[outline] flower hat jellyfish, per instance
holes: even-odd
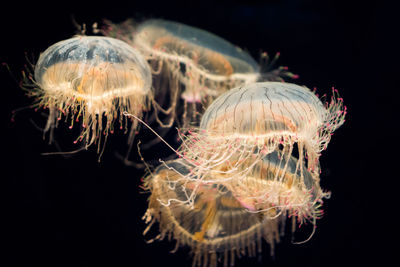
[[[167,105],[168,109],[164,109],[160,104],[155,103],[154,106],[166,114],[171,114],[171,119],[167,126],[172,126],[179,94],[184,101],[184,109],[182,118],[184,129],[191,122],[195,123],[197,120],[199,107],[207,107],[213,99],[231,88],[256,81],[260,79],[281,80],[280,76],[296,77],[283,67],[271,71],[267,74],[261,74],[259,65],[249,54],[238,47],[219,37],[209,32],[179,23],[165,20],[152,19],[135,26],[131,20],[119,25],[110,25],[105,35],[114,35],[130,43],[147,57],[151,64],[155,78],[154,85],[158,95],[169,91],[171,104]],[[180,95],[180,86],[183,91]],[[267,57],[264,52],[263,57]]]
[[[83,141],[86,148],[92,144],[98,141],[98,154],[100,150],[101,135],[105,135],[105,141],[109,133],[114,131],[114,121],[119,117],[120,127],[128,131],[128,124],[125,117],[120,114],[125,111],[140,116],[147,105],[147,99],[151,92],[151,72],[147,62],[136,50],[121,40],[107,37],[87,36],[78,36],[59,42],[49,47],[46,51],[42,53],[35,67],[31,85],[34,90],[29,90],[29,94],[37,99],[35,106],[49,109],[49,115],[45,131],[50,130],[50,141],[52,141],[52,129],[58,125],[58,122],[64,114],[66,121],[70,118],[70,128],[81,119],[83,130],[75,142]],[[133,121],[131,128],[129,140],[133,140],[133,137],[137,123]]]
[[[266,195],[253,197],[235,194],[230,190],[231,184],[199,184],[180,179],[182,175],[190,172],[193,166],[183,159],[171,161],[159,167],[145,179],[145,185],[150,191],[149,205],[144,218],[149,227],[144,231],[145,235],[154,223],[158,221],[160,233],[155,239],[161,240],[168,236],[176,241],[176,249],[181,245],[190,247],[193,254],[193,265],[216,266],[218,261],[222,260],[225,266],[233,266],[236,256],[244,255],[255,256],[262,253],[262,240],[265,240],[270,246],[272,256],[274,252],[274,245],[280,241],[280,236],[284,235],[285,223],[288,216],[292,218],[292,232],[296,229],[297,222],[301,223],[305,220],[314,220],[320,217],[321,191],[318,185],[306,169],[302,178],[299,171],[295,171],[297,163],[296,159],[292,157],[289,162],[289,170],[283,180],[274,180],[275,176],[282,171],[278,151],[264,156],[262,168],[254,169],[248,174],[247,184],[242,184],[249,192],[253,190],[269,188],[270,197]],[[187,200],[196,186],[197,192],[191,205]]]
[[[191,166],[181,158],[168,163],[169,169],[162,165],[151,175],[145,179],[145,183],[151,194],[148,207],[144,219],[149,225],[144,232],[145,235],[154,223],[158,221],[160,234],[154,239],[163,240],[166,236],[176,241],[174,252],[181,246],[189,246],[193,255],[193,266],[216,267],[218,261],[222,260],[225,266],[234,266],[235,258],[246,254],[253,257],[262,252],[262,240],[266,240],[271,248],[271,255],[274,251],[274,245],[280,241],[280,224],[283,216],[270,219],[266,216],[250,213],[233,197],[231,193],[222,187],[215,184],[202,186],[200,191],[197,195],[193,206],[186,203],[186,194],[190,193],[190,190],[182,191],[182,185],[178,182],[180,174],[190,171]]]
[[[254,163],[248,166],[253,168],[267,154],[277,151],[281,151],[282,157],[286,162],[281,174],[283,178],[291,155],[298,155],[297,170],[304,164],[313,175],[314,179],[319,180],[319,158],[321,151],[327,147],[333,131],[343,124],[346,112],[342,99],[337,97],[337,91],[335,90],[330,103],[323,104],[317,96],[307,88],[289,83],[265,82],[246,85],[229,90],[214,101],[207,109],[202,118],[199,129],[190,131],[188,135],[182,135],[183,143],[178,154],[196,166],[185,177],[191,181],[192,175],[196,177],[196,181],[208,183],[208,173],[215,173],[213,182],[235,179],[246,177],[246,173],[239,172],[242,164],[250,160]]]
[[[330,198],[330,192],[323,192],[317,179],[315,179],[316,174],[309,171],[303,164],[299,166],[299,161],[294,157],[285,155],[280,151],[274,151],[263,156],[258,164],[251,168],[252,160],[250,159],[245,162],[238,171],[246,174],[246,179],[231,179],[223,185],[229,189],[238,201],[251,212],[255,213],[268,211],[270,210],[279,211],[288,214],[289,217],[295,216],[300,224],[306,221],[312,221],[315,225],[315,220],[320,218],[323,213],[321,209],[323,198]]]

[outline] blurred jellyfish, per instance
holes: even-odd
[[[190,181],[182,179],[182,175],[189,173],[193,166],[183,159],[171,161],[159,167],[145,179],[145,185],[150,191],[149,205],[144,218],[149,225],[144,234],[148,231],[155,222],[159,223],[160,234],[155,238],[162,240],[167,236],[176,240],[175,252],[179,246],[189,246],[193,255],[193,266],[216,266],[218,261],[222,260],[225,266],[233,266],[236,255],[247,255],[253,257],[262,252],[262,240],[266,241],[270,246],[271,255],[273,255],[275,243],[278,243],[285,230],[285,221],[290,216],[292,220],[292,231],[296,230],[296,226],[306,220],[315,221],[322,213],[320,206],[324,195],[310,173],[303,168],[304,175],[300,177],[300,170],[296,170],[297,160],[292,157],[289,161],[289,166],[285,176],[281,179],[275,179],[282,171],[280,156],[279,152],[274,152],[264,157],[261,165],[247,173],[246,183],[241,185],[243,189],[243,194],[237,194],[237,190],[231,191],[232,187],[238,186],[231,183],[219,184],[214,183],[202,184],[196,183],[195,177]],[[197,191],[191,205],[187,200],[192,195],[195,187]]]
[[[272,254],[275,243],[280,242],[279,227],[282,216],[269,220],[267,216],[249,213],[232,195],[229,191],[224,190],[222,186],[214,185],[202,186],[201,191],[197,196],[193,207],[183,202],[186,198],[186,194],[190,194],[190,188],[182,192],[181,185],[176,181],[180,175],[174,171],[162,166],[156,170],[155,174],[146,178],[146,183],[151,192],[148,209],[144,218],[149,225],[144,234],[148,231],[155,222],[159,223],[160,234],[155,238],[161,240],[168,236],[173,238],[176,242],[174,252],[181,246],[189,246],[193,255],[193,266],[217,266],[217,261],[223,260],[225,266],[234,266],[235,256],[246,254],[251,257],[261,253],[263,238],[270,244]],[[177,160],[169,163],[170,167],[182,173],[189,171],[190,167],[184,160]],[[180,200],[184,203],[176,201],[169,201],[171,199]]]
[[[53,130],[64,115],[66,122],[70,117],[70,128],[81,119],[82,131],[76,141],[83,141],[86,148],[94,143],[98,142],[98,153],[100,153],[101,136],[104,135],[104,143],[108,135],[114,131],[114,121],[119,118],[120,128],[125,127],[125,133],[129,132],[126,117],[120,114],[127,111],[140,117],[143,111],[147,106],[147,99],[151,92],[151,73],[147,62],[136,50],[124,42],[114,38],[91,36],[77,36],[60,42],[49,47],[46,51],[42,53],[34,69],[34,79],[30,77],[33,90],[29,90],[29,94],[36,98],[35,107],[49,109],[49,116],[44,132],[50,131],[50,142],[53,138]],[[133,140],[134,133],[138,122],[134,121],[130,129],[129,140]]]
[[[182,135],[183,143],[178,154],[195,166],[185,178],[191,180],[194,175],[198,181],[209,183],[209,173],[213,178],[212,182],[220,182],[225,180],[240,179],[246,177],[247,173],[239,170],[244,169],[240,166],[249,161],[253,163],[244,168],[252,168],[260,162],[264,156],[275,151],[281,151],[283,166],[282,178],[288,170],[288,166],[292,155],[298,157],[296,169],[301,171],[301,177],[304,175],[301,166],[305,165],[308,171],[312,172],[314,180],[319,181],[319,158],[321,151],[326,148],[334,131],[343,124],[346,112],[341,98],[337,98],[335,90],[330,103],[323,104],[317,96],[307,88],[293,84],[274,82],[266,82],[247,85],[230,90],[219,97],[209,106],[202,118],[199,129],[190,131],[188,135]]]
[[[105,34],[121,38],[129,43],[143,53],[149,61],[153,71],[155,89],[163,96],[169,90],[169,96],[170,102],[166,109],[156,102],[154,106],[166,114],[171,114],[171,120],[165,125],[160,121],[163,126],[171,126],[174,118],[179,94],[184,101],[184,108],[182,118],[184,128],[188,126],[191,121],[193,125],[197,121],[199,109],[206,107],[220,94],[234,87],[254,82],[258,80],[282,80],[282,77],[296,77],[284,67],[273,70],[268,69],[271,64],[264,64],[263,70],[269,71],[261,74],[259,65],[249,54],[238,47],[219,37],[206,31],[179,23],[170,21],[152,19],[135,26],[132,19],[119,25],[111,25]],[[268,63],[268,55],[264,52],[261,57]]]

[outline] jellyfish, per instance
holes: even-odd
[[[296,77],[284,67],[273,70],[268,69],[268,73],[261,73],[259,64],[245,51],[223,39],[209,32],[176,22],[156,19],[152,19],[143,22],[136,27],[132,21],[128,21],[120,25],[110,25],[109,29],[105,31],[105,35],[114,35],[126,41],[143,53],[149,61],[153,71],[154,81],[154,86],[162,96],[169,91],[169,98],[171,102],[164,108],[157,101],[154,105],[157,109],[166,114],[170,114],[170,120],[164,124],[159,120],[160,124],[164,126],[171,126],[175,117],[176,107],[179,95],[183,100],[183,113],[182,118],[183,128],[197,123],[203,108],[207,107],[216,97],[233,87],[254,82],[261,79],[276,80],[282,80],[281,76]],[[268,60],[267,54],[263,53],[261,57]],[[263,64],[269,66],[272,64]]]
[[[66,123],[70,118],[70,129],[76,122],[81,122],[82,130],[75,142],[82,141],[85,148],[94,143],[98,142],[98,153],[100,153],[100,145],[103,134],[105,144],[108,134],[114,132],[115,121],[119,118],[120,128],[128,132],[128,123],[126,117],[121,115],[122,112],[127,111],[140,117],[142,113],[148,106],[148,98],[151,93],[151,73],[147,61],[133,48],[121,40],[107,37],[89,36],[78,36],[59,42],[49,47],[46,51],[42,53],[34,69],[34,78],[30,78],[33,89],[28,94],[36,99],[34,106],[38,108],[44,108],[50,110],[44,132],[50,131],[50,143],[53,138],[53,129],[58,126],[59,122],[64,115]],[[129,140],[133,140],[137,124],[135,120],[130,127]]]
[[[326,149],[333,132],[344,123],[344,119],[346,112],[342,98],[338,97],[336,88],[330,102],[323,104],[319,98],[308,88],[289,83],[271,82],[265,82],[246,85],[229,90],[214,101],[206,110],[201,120],[199,128],[188,131],[189,134],[180,134],[183,141],[179,150],[178,155],[191,163],[195,167],[185,176],[189,181],[196,177],[196,181],[205,183],[214,182],[224,182],[228,180],[240,180],[246,178],[249,171],[260,163],[264,156],[275,151],[280,151],[283,164],[281,178],[288,170],[291,156],[298,158],[296,168],[301,171],[300,175],[304,177],[304,172],[301,166],[305,165],[307,170],[311,173],[313,178],[318,182],[320,173],[319,158],[322,151]]]
[[[315,224],[316,220],[321,218],[323,213],[321,209],[324,198],[330,198],[330,192],[324,192],[321,188],[315,173],[313,173],[306,169],[305,165],[299,163],[298,159],[292,156],[285,155],[282,151],[277,150],[263,156],[260,162],[259,162],[251,168],[252,160],[248,160],[245,164],[242,164],[238,172],[245,172],[246,179],[231,179],[224,184],[241,204],[249,210],[249,212],[256,213],[272,210],[287,214],[290,217],[294,216],[300,224],[309,221]]]
[[[263,157],[262,164],[247,174],[246,183],[242,183],[244,194],[238,194],[236,190],[231,191],[233,183],[219,183],[197,184],[194,176],[192,182],[181,178],[193,169],[192,164],[183,159],[177,159],[166,163],[160,166],[150,175],[145,178],[145,186],[151,193],[147,210],[144,219],[148,226],[144,232],[146,234],[154,223],[158,222],[160,234],[155,238],[161,240],[168,236],[176,241],[175,251],[181,246],[189,246],[193,255],[193,266],[217,266],[217,261],[222,261],[225,266],[234,266],[235,256],[246,255],[252,257],[262,254],[262,241],[265,240],[270,245],[270,254],[273,255],[275,245],[285,233],[285,223],[289,216],[292,220],[292,234],[303,221],[308,220],[314,221],[322,216],[321,208],[322,198],[326,195],[303,165],[303,176],[300,175],[300,170],[296,170],[297,159],[290,157],[288,171],[283,179],[275,179],[282,172],[281,157],[281,152],[276,151]],[[196,187],[198,191],[193,200],[193,205],[186,201]]]

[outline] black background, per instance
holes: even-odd
[[[42,156],[42,152],[58,151],[55,146],[42,139],[42,134],[34,125],[44,126],[46,120],[41,113],[27,108],[17,113],[15,121],[11,122],[11,111],[30,104],[32,99],[27,98],[17,84],[27,57],[37,61],[39,53],[55,42],[71,37],[76,31],[71,19],[72,14],[78,23],[92,24],[106,18],[118,23],[130,17],[138,19],[159,18],[173,20],[210,31],[249,51],[257,59],[261,50],[272,54],[281,53],[279,64],[287,66],[301,78],[294,82],[316,88],[319,94],[330,93],[332,85],[338,89],[348,109],[347,121],[334,135],[328,148],[321,157],[321,184],[324,189],[332,191],[332,197],[325,202],[325,215],[318,223],[317,233],[304,245],[291,245],[289,233],[276,248],[275,260],[269,257],[269,248],[265,247],[261,261],[246,258],[237,262],[236,266],[364,266],[379,254],[377,249],[384,244],[372,240],[382,234],[378,224],[390,216],[381,212],[381,203],[385,201],[379,193],[389,177],[380,171],[382,158],[388,157],[398,133],[397,118],[394,111],[397,105],[397,89],[393,77],[398,81],[398,68],[389,64],[397,61],[394,39],[396,24],[395,8],[382,2],[332,1],[211,1],[181,2],[144,0],[124,2],[115,1],[83,3],[67,1],[54,2],[50,4],[11,2],[2,9],[1,61],[8,64],[10,71],[3,65],[1,69],[1,84],[3,116],[2,131],[4,175],[2,219],[6,224],[1,242],[6,246],[3,266],[191,266],[191,260],[187,249],[181,249],[175,254],[169,254],[175,244],[166,241],[146,244],[142,235],[145,226],[141,219],[146,207],[148,197],[139,186],[144,172],[124,165],[115,155],[126,150],[125,137],[119,132],[109,139],[102,161],[98,163],[95,147],[67,158],[60,156]],[[56,132],[56,139],[64,152],[75,148],[72,143],[78,132],[61,125]],[[150,162],[171,153],[165,146],[159,145],[154,150],[143,153]],[[295,235],[298,240],[306,238],[311,228],[304,227]],[[152,137],[151,133],[145,130],[138,136],[144,139]]]

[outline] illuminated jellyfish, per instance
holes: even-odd
[[[288,214],[289,217],[295,216],[300,224],[310,220],[315,226],[315,221],[322,216],[322,211],[320,208],[323,202],[323,198],[329,198],[331,193],[322,191],[315,174],[307,170],[304,164],[300,164],[298,160],[294,157],[286,155],[281,151],[277,150],[263,156],[259,162],[251,168],[248,167],[253,163],[251,159],[247,160],[238,171],[246,173],[246,179],[232,179],[223,184],[228,188],[239,202],[251,212],[255,213],[273,210],[277,210]]]
[[[49,47],[46,51],[42,53],[34,69],[34,79],[30,77],[33,90],[29,90],[29,94],[37,99],[34,105],[38,108],[45,108],[49,110],[49,116],[44,132],[50,131],[50,142],[53,138],[53,128],[58,126],[58,122],[64,115],[66,122],[70,117],[70,128],[72,128],[75,122],[81,121],[83,129],[76,141],[83,141],[85,148],[98,141],[98,153],[100,153],[101,135],[105,136],[104,143],[108,135],[114,131],[114,121],[119,118],[121,130],[124,126],[127,133],[128,129],[128,123],[125,116],[120,115],[123,111],[127,111],[140,117],[143,111],[147,107],[148,97],[151,93],[151,73],[147,62],[136,50],[121,40],[107,37],[87,36],[77,36],[60,42]],[[133,121],[128,139],[132,141],[137,123]]]
[[[228,91],[215,100],[207,109],[202,118],[199,129],[194,129],[187,135],[181,135],[183,142],[178,154],[194,165],[189,173],[184,176],[188,181],[192,181],[194,176],[197,183],[224,183],[228,181],[236,182],[246,178],[249,172],[259,164],[264,156],[275,151],[280,151],[283,163],[282,171],[274,180],[280,180],[284,178],[289,167],[290,158],[293,154],[298,158],[296,169],[301,171],[300,176],[304,176],[301,166],[305,165],[315,180],[319,182],[319,157],[322,150],[326,149],[332,134],[337,128],[343,124],[346,112],[342,99],[337,97],[337,93],[335,89],[330,103],[323,104],[317,96],[307,88],[290,83],[266,82],[262,83],[255,83],[236,88]],[[195,194],[187,200],[193,203]],[[240,185],[237,190],[241,190]]]
[[[143,53],[149,61],[153,71],[155,89],[162,95],[169,91],[171,104],[167,105],[168,109],[163,108],[161,104],[155,103],[154,106],[166,114],[171,114],[171,120],[166,125],[158,119],[163,126],[171,126],[174,118],[179,94],[184,102],[184,109],[182,119],[184,128],[188,126],[189,122],[196,123],[198,115],[199,108],[207,107],[212,100],[229,89],[240,85],[254,82],[258,80],[283,80],[280,76],[296,77],[284,67],[264,73],[260,73],[260,67],[257,63],[249,54],[238,47],[219,37],[206,31],[179,23],[165,20],[152,19],[135,26],[132,19],[120,25],[110,25],[109,29],[105,31],[105,35],[114,35],[126,41]],[[262,57],[268,59],[267,54],[263,52]]]
[[[160,234],[155,238],[161,240],[168,236],[176,241],[175,251],[181,246],[189,246],[193,255],[193,266],[216,266],[218,261],[223,261],[224,266],[233,266],[236,256],[246,255],[254,257],[262,252],[262,239],[270,245],[270,252],[273,256],[275,244],[280,242],[280,237],[284,235],[285,229],[285,222],[288,216],[292,219],[292,231],[294,232],[297,224],[301,224],[304,220],[314,220],[320,217],[322,213],[320,208],[324,194],[310,173],[303,167],[301,177],[300,170],[296,170],[297,160],[291,156],[288,165],[288,170],[284,178],[278,181],[274,177],[283,171],[279,152],[273,152],[263,157],[260,168],[255,168],[247,174],[246,184],[242,184],[244,190],[267,190],[270,195],[261,198],[253,197],[245,197],[232,192],[228,184],[219,184],[215,183],[201,184],[195,183],[195,176],[191,182],[182,179],[182,175],[189,173],[193,166],[182,158],[167,163],[159,167],[145,179],[145,185],[151,192],[148,209],[143,219],[149,224],[144,233],[145,235],[154,223],[158,221]],[[197,192],[192,206],[185,201],[197,186]]]

